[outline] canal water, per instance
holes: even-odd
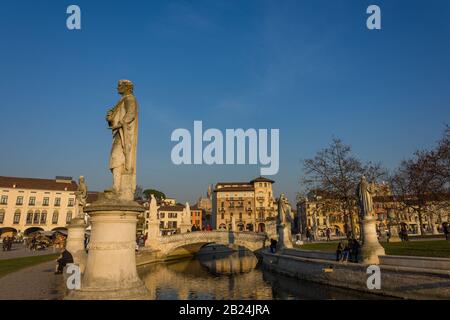
[[[350,290],[341,289],[299,280],[266,271],[259,265],[256,257],[250,251],[238,251],[236,252],[203,254],[191,259],[178,260],[174,262],[163,263],[150,265],[140,269],[140,275],[150,292],[150,299],[159,300],[246,300],[297,299],[301,300],[318,299],[378,299],[382,297]]]

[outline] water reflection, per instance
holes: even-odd
[[[219,253],[199,256],[195,259],[186,260],[169,263],[151,265],[140,269],[141,276],[149,290],[151,299],[162,300],[197,300],[201,299],[228,300],[251,299],[257,300],[278,299],[376,299],[380,297],[363,294],[349,290],[344,290],[297,280],[268,272],[259,268],[257,258],[250,252],[239,251],[230,253]]]

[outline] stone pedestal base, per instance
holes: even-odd
[[[66,245],[66,249],[72,254],[74,261],[80,268],[81,273],[84,273],[85,268],[87,260],[87,255],[84,244],[85,238],[85,233],[86,225],[84,219],[79,217],[75,217],[67,227],[68,231],[68,235]]]
[[[390,225],[389,227],[389,231],[390,235],[389,240],[390,244],[392,242],[401,242],[401,240],[398,233],[398,229],[397,225]]]
[[[385,250],[380,244],[377,237],[376,226],[376,221],[374,217],[366,217],[362,222],[362,229],[363,243],[361,247],[361,253],[359,257],[359,262],[366,264],[379,264],[379,260],[378,256],[385,255]]]
[[[132,299],[146,299],[148,292],[143,283],[139,278],[137,273],[135,253],[136,243],[136,231],[137,215],[145,209],[135,202],[117,199],[112,199],[110,194],[106,197],[101,193],[98,201],[85,208],[86,212],[90,214],[92,227],[86,268],[81,280],[81,289],[71,291],[65,298],[75,300],[89,299],[106,300],[115,299],[119,300]]]

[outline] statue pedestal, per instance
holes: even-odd
[[[379,260],[378,256],[385,255],[385,250],[380,244],[377,237],[376,228],[376,219],[370,216],[366,216],[362,221],[362,229],[363,243],[361,247],[361,253],[359,256],[359,262],[366,264],[379,264]]]
[[[135,255],[136,241],[136,226],[138,214],[146,210],[134,201],[114,199],[110,193],[100,194],[98,201],[85,208],[86,212],[90,214],[92,227],[86,268],[81,281],[81,289],[71,291],[65,298],[72,300],[111,300],[146,299],[148,291],[138,276],[137,272]]]
[[[389,233],[390,235],[389,240],[390,244],[392,242],[401,242],[401,240],[398,233],[398,226],[394,224],[390,224],[389,227]]]
[[[72,254],[74,261],[80,268],[81,273],[84,273],[85,268],[87,260],[87,255],[84,244],[85,238],[85,233],[86,225],[84,219],[79,217],[75,217],[67,227],[68,231],[68,235],[66,245],[66,249]]]

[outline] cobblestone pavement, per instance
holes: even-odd
[[[3,251],[0,246],[0,260],[13,259],[17,258],[34,256],[47,255],[55,253],[59,253],[61,251],[58,249],[50,248],[45,250],[31,251],[26,248],[23,244],[18,244],[14,243],[11,251]]]
[[[56,261],[51,261],[23,269],[0,278],[0,300],[58,300],[63,298],[64,287],[63,286],[63,275],[54,275]]]

